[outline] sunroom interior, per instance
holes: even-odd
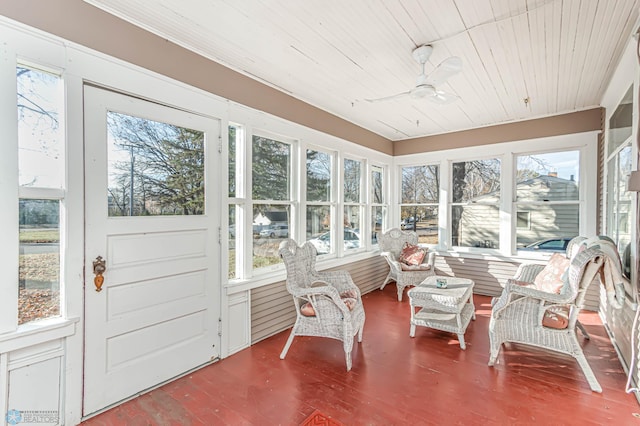
[[[596,314],[633,388],[637,381],[639,198],[630,176],[638,176],[639,1],[524,0],[516,2],[443,0],[310,5],[270,4],[252,0],[237,6],[214,0],[185,6],[179,1],[25,0],[0,4],[1,66],[3,143],[0,147],[0,192],[6,205],[0,212],[4,233],[0,255],[0,411],[3,422],[40,412],[50,424],[74,424],[191,371],[224,360],[290,329],[297,315],[285,286],[286,272],[277,248],[286,237],[315,245],[319,270],[347,270],[363,294],[378,292],[389,270],[378,245],[378,234],[394,227],[417,232],[420,244],[435,253],[436,274],[474,280],[474,293],[488,302],[523,263],[544,262],[567,241],[576,236],[608,235],[617,247],[628,283],[622,308],[612,309],[602,286],[590,285],[584,309]],[[426,67],[411,53],[424,44],[430,45]],[[423,77],[429,83],[426,98],[415,95]]]

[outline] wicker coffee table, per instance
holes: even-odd
[[[408,291],[411,310],[411,321],[410,336],[415,337],[416,326],[421,326],[457,334],[461,349],[465,349],[464,333],[471,319],[475,319],[475,308],[473,302],[473,292],[474,282],[469,279],[452,277],[432,276],[425,279],[422,283]],[[445,280],[447,288],[438,288],[436,280]]]

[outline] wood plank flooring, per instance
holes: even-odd
[[[376,290],[363,296],[367,316],[363,342],[354,344],[352,371],[347,373],[341,342],[322,338],[296,337],[285,360],[279,360],[279,354],[288,336],[289,330],[266,339],[238,353],[129,401],[84,422],[86,426],[103,425],[299,425],[315,410],[346,425],[530,425],[640,425],[640,407],[634,395],[624,393],[626,377],[597,313],[583,312],[581,320],[593,338],[582,341],[585,353],[603,389],[602,394],[592,392],[575,360],[570,357],[521,345],[504,345],[496,367],[488,367],[490,298],[474,295],[477,319],[471,323],[466,333],[467,349],[461,351],[456,335],[418,327],[415,338],[409,338],[409,303],[406,295],[401,303],[396,300],[395,285],[387,285],[383,292]]]

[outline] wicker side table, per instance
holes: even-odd
[[[463,278],[430,276],[419,285],[409,290],[408,295],[410,300],[411,314],[411,321],[410,336],[415,337],[416,326],[421,326],[457,334],[461,349],[466,349],[464,334],[471,319],[475,319],[475,308],[472,297],[474,284],[472,280]],[[438,288],[436,284],[438,279],[446,281],[447,288]]]

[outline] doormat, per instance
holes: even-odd
[[[301,423],[301,426],[344,426],[342,423],[330,417],[326,416],[316,409],[306,420]]]

